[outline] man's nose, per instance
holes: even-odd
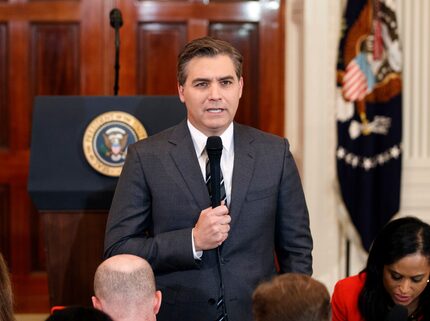
[[[215,83],[211,85],[209,91],[209,98],[215,100],[220,99],[221,96],[220,91],[220,87],[218,83]]]

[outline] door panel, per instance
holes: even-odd
[[[173,95],[177,94],[176,76],[176,70],[177,54],[187,41],[186,36],[186,25],[178,23],[143,23],[138,25],[137,48],[138,55],[137,62],[137,74],[138,80],[137,93],[148,95]]]
[[[259,58],[258,35],[258,26],[254,23],[215,23],[209,25],[209,34],[214,37],[226,40],[233,44],[242,54],[244,60],[243,67],[244,89],[236,117],[236,121],[259,128],[259,92],[258,88],[259,84]]]
[[[79,23],[73,23],[67,24],[63,23],[34,23],[30,25],[30,53],[30,65],[32,96],[41,95],[78,95],[80,86],[79,49]]]
[[[191,1],[122,1],[117,4],[123,13],[124,25],[121,31],[122,45],[121,68],[128,71],[121,75],[121,94],[176,94],[175,74],[176,58],[184,43],[198,37],[210,35],[230,41],[244,54],[244,73],[245,89],[236,120],[279,135],[284,133],[283,119],[284,111],[283,48],[284,44],[283,17],[284,1],[265,1]],[[139,61],[144,57],[150,61],[149,68],[144,61]],[[166,36],[165,40],[157,39],[157,34]],[[133,43],[133,39],[138,39],[138,44]]]

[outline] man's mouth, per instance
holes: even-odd
[[[224,110],[221,108],[210,108],[206,110],[209,112],[212,113],[220,113]]]

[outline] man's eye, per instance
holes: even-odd
[[[225,80],[221,81],[221,83],[223,86],[227,86],[232,84],[232,81],[228,80]]]
[[[196,82],[194,86],[197,87],[206,87],[207,85],[207,83],[205,82],[198,82],[197,84]]]

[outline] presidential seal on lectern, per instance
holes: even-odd
[[[127,149],[128,145],[148,137],[146,130],[140,121],[132,115],[128,113],[120,111],[111,111],[101,114],[93,119],[86,128],[83,138],[83,149],[86,159],[93,169],[106,176],[119,177],[127,154]]]

